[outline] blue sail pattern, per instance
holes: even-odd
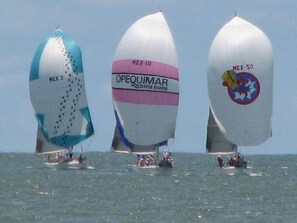
[[[81,50],[74,40],[68,35],[58,29],[53,33],[46,37],[39,46],[35,54],[31,65],[29,81],[30,85],[30,94],[31,102],[35,111],[38,126],[46,140],[53,144],[58,146],[69,147],[77,144],[94,134],[94,130],[91,119],[86,96],[82,61]]]

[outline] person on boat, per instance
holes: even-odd
[[[145,159],[144,155],[141,155],[139,160],[138,165],[142,167],[143,166],[145,165]]]
[[[171,156],[171,152],[164,151],[163,154],[163,156],[159,163],[159,167],[168,167],[172,168],[173,166],[173,160]]]
[[[236,164],[236,159],[234,157],[230,157],[232,158],[228,161],[228,166],[235,166]]]
[[[49,155],[48,153],[47,158],[48,163],[51,163],[52,162],[51,157],[50,153]]]
[[[81,153],[78,158],[79,163],[82,163],[83,160],[82,155]]]
[[[151,153],[150,156],[149,154],[146,158],[147,162],[148,167],[149,166],[153,165],[154,157]]]
[[[247,161],[243,158],[245,157],[239,157],[238,161],[237,162],[237,166],[235,167],[246,168],[247,168]]]
[[[82,157],[82,154],[80,154],[78,158],[79,163],[81,163],[86,160],[86,157]]]
[[[57,157],[59,163],[63,163],[64,161],[64,157],[59,153]]]
[[[144,164],[145,166],[149,166],[149,161],[147,156],[144,156]]]
[[[173,161],[173,160],[171,152],[169,152],[167,158],[168,163],[171,163],[172,165]]]
[[[236,154],[232,157],[231,158],[228,162],[228,166],[230,166],[238,168],[246,168],[247,164],[247,161],[244,160],[244,157],[240,156],[240,154],[238,153]]]
[[[165,159],[167,160],[171,160],[171,152],[168,152],[166,155]]]
[[[219,154],[217,158],[219,165],[219,166],[221,169],[224,165],[224,161],[220,156]]]

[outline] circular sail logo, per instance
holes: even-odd
[[[236,73],[232,70],[228,70],[221,77],[223,81],[223,86],[227,87],[227,90],[230,97],[234,102],[238,104],[245,105],[252,103],[258,96],[260,92],[260,84],[258,80],[253,74],[246,72],[242,72]]]

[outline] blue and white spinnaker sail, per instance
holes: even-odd
[[[38,127],[46,140],[58,147],[70,147],[79,143],[94,134],[94,131],[88,106],[86,96],[82,61],[81,50],[74,40],[68,35],[58,29],[56,31],[45,38],[39,46],[34,56],[31,66],[29,81],[30,93],[31,102],[35,111],[35,115],[38,122]]]

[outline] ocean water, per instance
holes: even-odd
[[[0,153],[0,223],[65,222],[90,222],[178,222],[297,222],[297,155],[261,155],[245,156],[252,168],[245,171],[239,171],[234,173],[219,169],[214,156],[202,154],[174,153],[175,168],[153,173],[129,170],[127,164],[134,158],[125,154],[90,152],[85,154],[88,158],[88,168],[84,170],[56,170],[45,167],[42,160],[33,154],[11,153]]]

